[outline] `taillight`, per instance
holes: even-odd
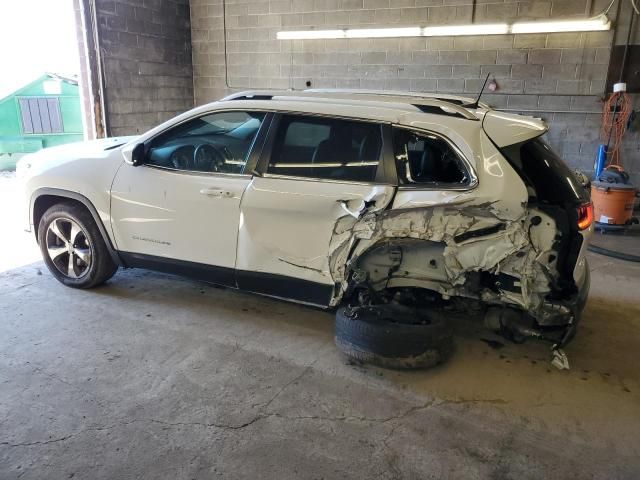
[[[584,230],[590,227],[594,219],[594,215],[593,204],[590,202],[582,205],[577,208],[577,225],[579,230]]]

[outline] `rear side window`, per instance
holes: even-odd
[[[434,135],[397,128],[394,131],[394,147],[397,170],[400,184],[465,185],[469,184],[469,176],[460,157],[447,141]]]
[[[589,201],[589,195],[577,179],[574,174],[543,139],[538,138],[532,140],[502,148],[501,151],[505,157],[527,185],[531,199],[553,204],[562,204],[566,203],[581,204]]]
[[[284,115],[279,127],[267,172],[272,174],[342,181],[354,181],[371,182],[375,180],[380,157],[382,142],[380,125],[369,123],[310,116]]]

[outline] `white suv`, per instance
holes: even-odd
[[[502,113],[463,97],[335,90],[296,92],[243,92],[191,110],[138,137],[113,138],[46,149],[21,159],[18,169],[25,186],[27,227],[33,229],[49,270],[62,284],[85,289],[107,281],[119,267],[139,267],[187,275],[206,281],[307,304],[329,307],[345,303],[388,304],[393,298],[462,297],[524,312],[527,323],[502,327],[562,344],[571,338],[588,294],[589,276],[584,254],[591,229],[592,211],[588,194],[558,156],[540,138],[548,129],[541,120]]]

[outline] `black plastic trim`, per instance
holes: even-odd
[[[251,152],[243,170],[243,174],[251,174],[257,171],[257,166],[266,142],[267,136],[270,130],[274,116],[273,112],[267,112],[267,113],[261,125],[251,148]]]
[[[47,187],[43,187],[34,191],[31,197],[29,208],[30,222],[34,227],[37,241],[37,232],[38,226],[34,224],[34,209],[37,199],[44,196],[52,196],[65,198],[77,201],[84,205],[91,214],[102,236],[106,246],[114,262],[122,267],[123,262],[117,250],[115,249],[111,239],[96,209],[90,200],[84,196],[78,193],[61,189]]]
[[[273,296],[316,305],[324,307],[328,306],[333,292],[333,286],[276,274],[247,271],[230,268],[137,253],[120,251],[119,253],[126,267],[147,269],[191,278],[219,285],[236,288],[250,292]]]
[[[460,118],[467,120],[478,121],[478,118],[473,119],[466,116],[459,112],[455,111],[447,111],[442,108],[443,107],[430,105],[420,104],[411,104],[423,113],[431,114],[436,115],[442,115],[455,117]]]
[[[381,159],[382,169],[378,168],[378,178],[380,178],[380,173],[384,174],[381,183],[383,183],[398,186],[398,177],[396,168],[394,147],[393,144],[393,127],[389,124],[382,124],[382,131],[383,147]]]
[[[335,286],[274,274],[240,270],[236,272],[238,288],[251,292],[295,300],[320,306],[328,306]]]
[[[271,159],[272,152],[280,122],[281,122],[282,114],[278,113],[274,113],[264,139],[259,158],[255,169],[260,175],[264,175],[266,172]]]
[[[235,277],[233,268],[221,267],[193,262],[137,253],[120,251],[119,253],[126,267],[147,269],[167,273],[179,275],[220,285],[232,287],[236,287]]]

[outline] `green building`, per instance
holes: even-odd
[[[45,74],[37,79],[0,100],[0,170],[15,169],[15,163],[22,155],[52,146],[83,140],[83,130],[78,83],[76,79],[50,74]]]

